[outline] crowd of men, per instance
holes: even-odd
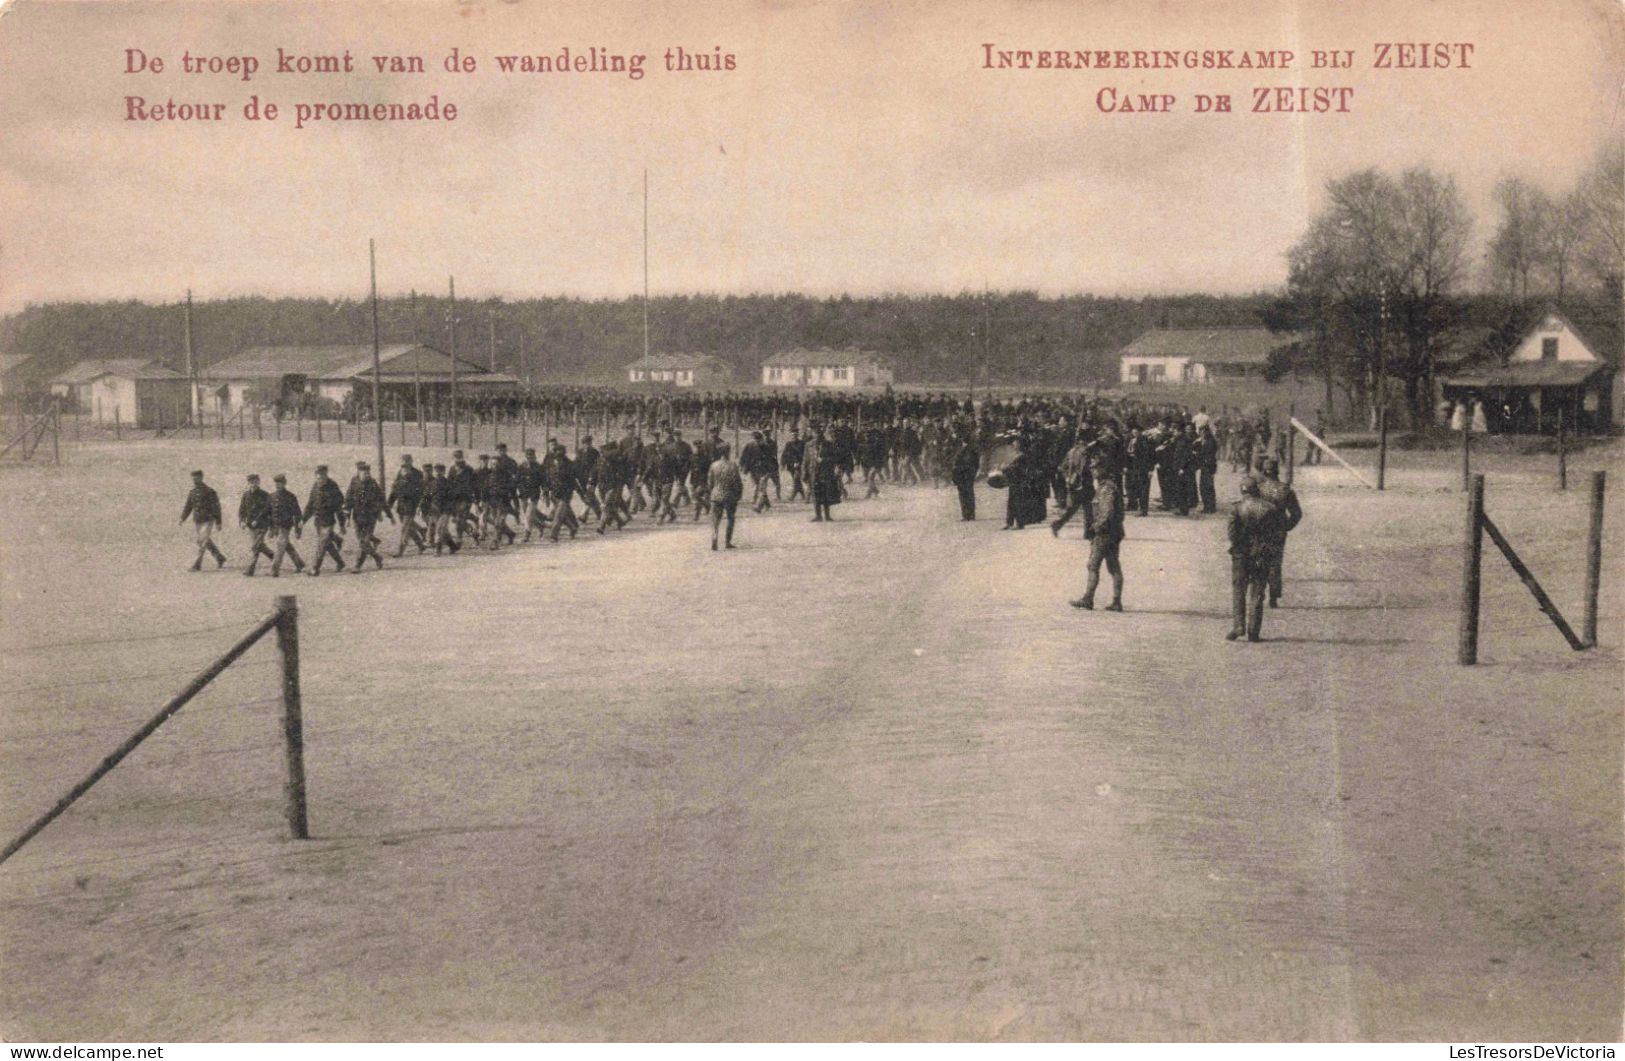
[[[338,571],[383,567],[381,523],[397,526],[396,558],[411,548],[440,555],[478,544],[495,551],[507,544],[621,530],[641,514],[658,526],[711,517],[713,548],[732,548],[737,512],[749,485],[751,509],[762,513],[787,500],[809,502],[814,522],[834,519],[833,509],[860,487],[868,499],[885,485],[954,484],[963,520],[975,520],[977,479],[1007,490],[1003,527],[1012,531],[1048,521],[1054,534],[1081,511],[1090,549],[1087,589],[1073,605],[1093,610],[1102,566],[1113,580],[1110,611],[1121,611],[1123,577],[1118,554],[1127,515],[1148,516],[1153,507],[1183,518],[1218,513],[1214,478],[1222,461],[1247,475],[1230,519],[1234,624],[1229,637],[1258,640],[1264,603],[1278,604],[1285,536],[1302,516],[1296,497],[1278,474],[1286,434],[1272,430],[1267,413],[1246,415],[1129,401],[1043,396],[969,403],[944,395],[882,397],[820,396],[786,405],[782,394],[749,397],[758,424],[735,455],[715,422],[688,437],[669,419],[643,431],[636,420],[598,449],[591,435],[582,436],[573,453],[556,437],[514,459],[503,442],[471,465],[457,449],[449,465],[416,463],[405,454],[387,492],[362,461],[345,489],[320,465],[303,504],[278,474],[269,493],[252,474],[239,502],[238,522],[251,535],[248,577],[264,558],[278,577],[286,563],[315,577],[329,560]],[[198,549],[193,571],[211,554],[221,568],[227,562],[212,539],[223,518],[218,497],[197,471],[181,520],[194,520]],[[295,544],[307,526],[314,529],[313,560],[308,566]],[[809,408],[835,414],[828,420],[806,417]],[[347,563],[343,547],[348,537],[356,543]],[[793,424],[781,442],[778,424]],[[1048,520],[1051,499],[1061,514]]]

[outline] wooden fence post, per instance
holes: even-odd
[[[1295,403],[1289,403],[1289,416],[1284,432],[1286,439],[1286,466],[1285,483],[1290,486],[1293,482],[1295,469],[1296,435],[1294,426],[1295,420]]]
[[[1463,665],[1475,665],[1477,660],[1480,600],[1482,545],[1482,524],[1485,477],[1481,474],[1472,477],[1468,495],[1464,548],[1463,585],[1458,648],[1458,664]]]
[[[119,405],[114,405],[114,412],[115,440],[122,440],[121,409]]]
[[[1470,415],[1464,419],[1462,434],[1462,487],[1465,492],[1471,490],[1472,477],[1470,469],[1471,463],[1471,422]]]
[[[1567,491],[1566,445],[1566,420],[1564,407],[1560,405],[1558,411],[1557,461],[1559,486],[1560,491]]]
[[[1590,512],[1590,526],[1588,543],[1585,606],[1582,638],[1587,647],[1597,647],[1598,605],[1602,557],[1602,538],[1606,472],[1599,469],[1593,473],[1591,483]]]
[[[286,814],[291,834],[296,839],[308,839],[305,774],[303,758],[302,711],[300,693],[296,597],[278,596],[276,629],[281,666],[281,688],[287,776],[285,791]]]

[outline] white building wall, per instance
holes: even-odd
[[[1181,357],[1155,357],[1123,356],[1120,361],[1120,382],[1127,384],[1138,384],[1141,379],[1141,367],[1145,369],[1145,383],[1207,382],[1206,366]]]
[[[1554,315],[1549,315],[1519,344],[1510,357],[1510,361],[1539,361],[1544,359],[1546,340],[1556,340],[1556,361],[1595,361],[1599,359],[1563,321]]]

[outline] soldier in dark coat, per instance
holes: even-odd
[[[1131,434],[1127,446],[1127,471],[1129,506],[1139,516],[1148,516],[1152,470],[1155,463],[1156,443],[1150,433],[1135,429]]]
[[[1216,513],[1215,477],[1218,463],[1218,443],[1211,426],[1205,424],[1198,432],[1193,449],[1193,459],[1197,473],[1198,491],[1202,512],[1206,514]]]
[[[387,514],[386,499],[381,485],[371,477],[370,466],[364,461],[357,465],[357,474],[345,498],[345,509],[356,532],[358,553],[352,572],[360,575],[367,557],[372,557],[378,570],[382,568],[381,556],[378,551],[379,540],[373,533],[380,518]]]
[[[304,523],[314,522],[318,533],[316,559],[308,573],[312,577],[319,576],[324,559],[330,554],[340,572],[347,567],[340,551],[341,534],[344,528],[344,495],[336,483],[329,478],[327,465],[319,465],[315,470],[316,478],[305,507]]]
[[[808,443],[804,453],[804,473],[811,481],[812,498],[815,509],[814,522],[833,520],[832,507],[840,502],[842,493],[840,456],[838,449],[821,427],[814,438]]]
[[[250,473],[247,477],[248,486],[241,497],[239,505],[239,525],[251,534],[251,560],[243,575],[250,577],[255,576],[258,558],[262,555],[274,561],[274,555],[264,542],[271,527],[270,516],[271,495],[261,488],[259,475]]]
[[[589,434],[583,436],[574,458],[576,487],[585,507],[583,518],[590,516],[602,519],[602,506],[598,494],[598,466],[603,454],[593,445],[593,437]],[[680,431],[678,437],[680,446],[687,450],[687,443],[682,442]]]
[[[533,530],[545,533],[546,514],[539,509],[543,483],[543,467],[536,459],[536,451],[532,446],[524,450],[525,461],[519,465],[515,478],[517,495],[521,506],[521,520],[524,532],[524,541],[530,542]]]
[[[543,464],[547,477],[545,482],[546,488],[553,500],[551,540],[557,543],[561,528],[568,526],[572,540],[576,537],[579,523],[571,505],[571,499],[576,489],[575,471],[562,443],[555,442],[549,461]]]
[[[957,489],[962,521],[974,521],[976,517],[975,483],[980,467],[981,456],[979,448],[973,435],[967,432],[961,435],[955,448],[952,463],[952,481]]]
[[[272,577],[279,577],[284,556],[291,557],[296,573],[304,569],[304,562],[290,540],[290,535],[297,537],[302,533],[303,512],[296,496],[286,488],[286,476],[279,473],[273,477],[274,489],[269,498],[268,521],[275,546],[271,571]]]
[[[1261,476],[1258,480],[1260,496],[1281,510],[1283,519],[1279,547],[1274,554],[1269,575],[1269,587],[1268,602],[1270,607],[1278,607],[1282,592],[1284,549],[1287,536],[1299,523],[1303,517],[1302,509],[1294,490],[1279,479],[1279,463],[1274,457],[1266,457],[1261,462]]]
[[[1225,637],[1233,641],[1245,636],[1249,642],[1260,641],[1264,602],[1271,570],[1284,538],[1284,517],[1280,509],[1260,496],[1259,482],[1251,477],[1242,479],[1240,499],[1234,504],[1228,528],[1229,550],[1232,562],[1232,627]]]
[[[1089,515],[1084,535],[1092,544],[1087,566],[1088,576],[1084,595],[1070,604],[1087,611],[1093,608],[1100,577],[1100,569],[1103,563],[1112,579],[1113,591],[1112,602],[1103,610],[1122,612],[1123,576],[1120,564],[1120,545],[1125,535],[1122,495],[1115,473],[1107,461],[1094,464],[1092,497],[1088,505]]]
[[[190,570],[196,572],[200,570],[205,553],[212,554],[217,563],[217,569],[225,567],[226,559],[212,540],[213,532],[223,524],[223,517],[218,494],[204,482],[204,474],[200,469],[192,472],[192,484],[179,521],[184,524],[189,517],[193,519],[198,553]]]
[[[452,487],[445,465],[435,464],[425,486],[425,501],[436,555],[441,556],[443,549],[448,549],[454,554],[462,547],[452,533],[452,525],[455,518],[457,502],[453,498]]]
[[[800,428],[792,428],[789,440],[785,443],[782,454],[782,465],[789,470],[792,480],[792,501],[799,497],[805,499],[807,495],[803,470],[803,460],[807,444],[801,437]]]
[[[415,543],[420,555],[425,549],[425,538],[416,518],[424,494],[424,477],[422,472],[413,465],[411,454],[403,454],[400,458],[400,465],[386,501],[386,508],[393,512],[399,523],[401,531],[396,557],[403,556],[408,542]]]

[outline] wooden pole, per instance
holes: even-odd
[[[121,410],[120,406],[114,405],[114,412],[115,440],[122,440]]]
[[[1567,491],[1566,444],[1566,420],[1564,407],[1560,404],[1558,411],[1558,429],[1557,452],[1558,478],[1560,491]]]
[[[578,401],[573,407],[572,418],[573,436],[572,455],[579,452],[580,444],[580,406]]]
[[[1480,603],[1484,478],[1481,474],[1473,477],[1469,488],[1464,545],[1463,586],[1458,645],[1458,665],[1474,665],[1477,661],[1477,653]]]
[[[1557,608],[1490,517],[1485,513],[1481,518],[1484,530],[1502,553],[1526,587],[1530,590],[1542,612],[1550,619],[1575,651],[1582,650],[1588,646],[1573,631]]]
[[[1356,469],[1343,458],[1332,448],[1300,422],[1294,421],[1292,426],[1312,444],[1330,456],[1353,475],[1361,482],[1368,487],[1372,487],[1371,483]]]
[[[1602,559],[1603,525],[1606,472],[1599,470],[1592,473],[1590,504],[1590,526],[1588,542],[1585,605],[1583,624],[1583,636],[1586,646],[1593,647],[1597,646],[1598,605]]]
[[[302,442],[302,404],[296,411],[296,442]]]
[[[293,839],[308,839],[305,772],[303,758],[302,713],[299,677],[299,659],[296,597],[280,595],[277,599],[277,610],[274,619],[281,662],[281,692],[284,712],[283,721],[287,777],[285,789],[286,815]]]
[[[379,311],[376,277],[376,260],[375,241],[369,238],[369,252],[371,281],[373,349],[372,411],[376,426],[377,480],[381,484],[387,481],[385,466],[384,423],[380,386],[381,369]]]
[[[60,464],[60,425],[61,403],[59,401],[53,404],[52,417],[53,464]]]
[[[5,861],[85,793],[215,678],[240,657],[280,620],[280,612],[264,619],[230,649],[191,681],[154,716],[101,762],[97,767],[44,814],[38,818],[0,852],[0,864]]]
[[[1379,426],[1379,439],[1377,481],[1377,490],[1381,491],[1385,490],[1385,480],[1388,428],[1388,411],[1386,401],[1379,410],[1378,422]]]
[[[1471,469],[1471,415],[1470,410],[1463,420],[1462,440],[1462,483],[1464,492],[1470,490],[1472,480]]]
[[[1284,434],[1286,438],[1286,468],[1285,483],[1290,486],[1294,481],[1296,444],[1295,427],[1295,402],[1289,404],[1289,418]]]
[[[460,444],[458,425],[457,394],[458,368],[456,349],[456,309],[454,276],[448,279],[450,299],[450,308],[448,317],[449,335],[449,350],[451,362],[449,397],[452,440],[453,444]]]

